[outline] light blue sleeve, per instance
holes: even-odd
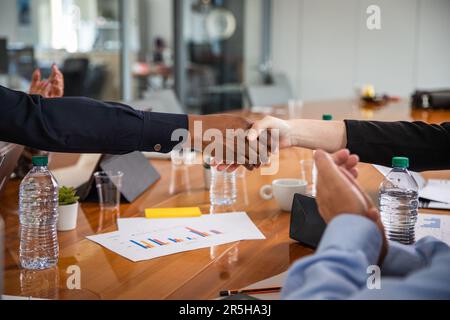
[[[442,242],[432,238],[427,238],[420,241],[414,246],[421,263],[415,265],[416,267],[423,266],[419,269],[413,270],[407,266],[407,261],[395,265],[407,268],[408,275],[394,277],[385,275],[381,277],[381,288],[378,290],[371,290],[365,289],[351,297],[351,299],[360,300],[395,300],[399,299],[404,300],[450,300],[450,248]]]
[[[418,241],[414,246],[408,246],[393,242],[389,242],[389,250],[382,266],[382,274],[385,276],[406,276],[427,266],[432,262],[433,258],[442,253],[445,253],[449,251],[448,246],[444,243],[431,237],[427,237]]]
[[[317,299],[346,299],[360,291],[366,286],[368,276],[367,272],[368,266],[377,265],[383,241],[382,236],[376,225],[368,219],[357,215],[341,215],[333,220],[328,226],[317,251],[313,256],[300,260],[289,271],[287,280],[282,293],[282,298],[290,300]]]
[[[442,242],[432,238],[426,238],[419,241],[413,246],[404,246],[390,242],[390,248],[382,268],[381,289],[368,290],[366,283],[369,276],[367,268],[372,265],[376,265],[382,244],[382,238],[377,226],[365,218],[353,215],[343,215],[333,220],[328,227],[316,254],[312,256],[301,260],[294,265],[290,271],[281,296],[285,299],[403,299],[450,299],[450,248]]]

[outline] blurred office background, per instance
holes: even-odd
[[[450,0],[200,0],[0,0],[0,83],[12,88],[26,90],[34,68],[41,67],[45,77],[54,61],[63,69],[66,81],[66,95],[82,95],[100,99],[118,101],[143,101],[143,106],[161,93],[174,92],[176,96],[160,99],[173,102],[174,108],[163,102],[160,111],[208,113],[225,111],[252,105],[286,103],[290,98],[308,101],[327,100],[353,97],[356,89],[365,84],[372,84],[381,92],[407,97],[417,88],[450,88]],[[381,30],[368,30],[366,8],[375,4],[381,8]]]

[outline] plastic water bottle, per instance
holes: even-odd
[[[211,167],[211,178],[210,195],[210,199],[211,205],[215,206],[232,205],[236,203],[237,199],[237,180],[236,172],[231,173],[224,171],[222,172],[218,171],[216,167]]]
[[[407,245],[415,243],[415,225],[417,221],[418,209],[418,184],[408,170],[409,166],[409,158],[395,157],[392,161],[393,168],[382,183],[380,187],[380,193],[379,197],[381,216],[387,235],[390,240],[402,243]]]
[[[48,269],[57,265],[59,252],[57,237],[58,195],[58,186],[56,180],[48,169],[48,156],[38,156],[32,158],[33,168],[23,180],[20,186],[20,197],[19,201],[20,221],[20,262],[23,269],[36,270]]]

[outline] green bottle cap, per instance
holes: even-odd
[[[33,156],[32,158],[32,162],[33,166],[47,166],[48,164],[48,156]]]
[[[333,120],[333,116],[329,114],[324,114],[326,115],[323,115],[322,119],[325,121],[331,121]]]
[[[409,158],[403,157],[394,157],[392,160],[392,167],[397,168],[401,168],[405,169],[409,168]]]

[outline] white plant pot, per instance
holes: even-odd
[[[58,207],[59,216],[58,217],[57,230],[60,231],[70,231],[76,229],[77,225],[77,220],[78,214],[79,204],[78,202],[76,203],[71,205],[61,206]]]

